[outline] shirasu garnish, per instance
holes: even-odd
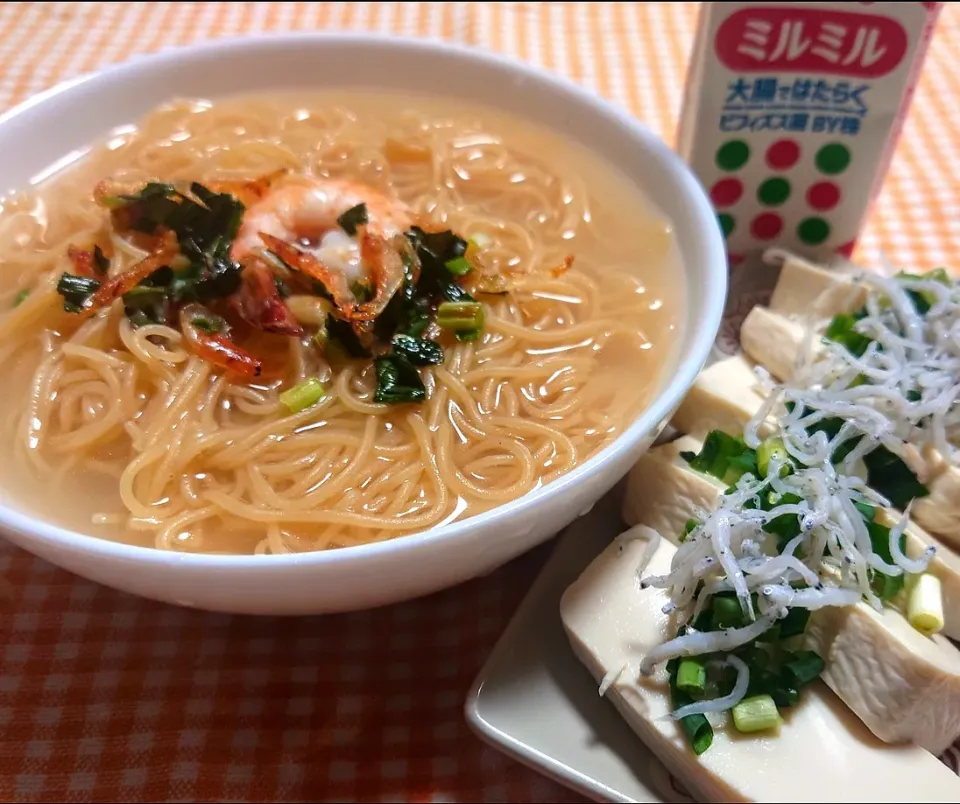
[[[855,279],[869,290],[864,308],[855,315],[836,317],[827,330],[836,339],[824,338],[821,350],[806,355],[783,395],[783,402],[792,402],[804,416],[839,417],[850,423],[846,438],[866,435],[870,442],[860,447],[859,458],[872,446],[881,445],[905,462],[922,481],[941,460],[955,465],[960,459],[956,445],[960,435],[960,287],[940,272],[922,277],[902,276],[890,277],[863,272]]]

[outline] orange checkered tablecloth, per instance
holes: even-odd
[[[550,548],[541,548],[491,575],[423,600],[370,612],[320,618],[274,619],[205,614],[148,602],[78,579],[7,545],[1,545],[0,571],[14,588],[0,614],[0,798],[6,801],[311,800],[515,801],[580,799],[483,745],[469,731],[460,712],[466,690]],[[139,54],[208,39],[262,31],[355,29],[438,37],[511,54],[559,71],[627,108],[671,142],[698,8],[690,3],[0,3],[0,107],[6,108],[57,82]],[[869,261],[885,250],[896,264],[929,268],[948,260],[960,247],[960,78],[955,55],[960,49],[960,6],[945,7],[896,159],[859,251]]]

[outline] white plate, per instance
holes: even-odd
[[[494,649],[468,695],[465,706],[466,720],[481,738],[525,764],[598,801],[693,802],[617,713],[612,704],[598,696],[596,683],[573,654],[560,621],[559,604],[562,593],[625,526],[619,512],[623,484],[619,485],[561,534],[555,550]]]

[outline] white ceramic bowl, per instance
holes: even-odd
[[[612,160],[629,179],[648,191],[675,226],[687,272],[686,324],[678,367],[646,410],[616,442],[567,475],[532,494],[477,517],[393,541],[328,552],[280,556],[225,556],[176,554],[110,542],[60,528],[11,507],[0,507],[0,526],[11,541],[53,563],[92,580],[142,596],[205,609],[242,613],[301,614],[352,610],[394,602],[435,591],[487,572],[552,536],[597,501],[652,443],[704,364],[720,323],[726,290],[727,269],[720,231],[703,190],[675,154],[630,115],[554,75],[476,50],[424,41],[361,35],[321,34],[251,38],[167,51],[55,87],[0,117],[0,174],[4,190],[24,186],[52,164],[176,96],[213,97],[255,91],[361,86],[450,95],[504,109],[562,133]]]

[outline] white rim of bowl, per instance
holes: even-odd
[[[703,187],[675,152],[628,111],[581,86],[566,77],[521,60],[438,39],[348,32],[309,32],[233,37],[170,49],[131,59],[60,83],[29,98],[0,116],[0,127],[31,108],[82,85],[101,83],[125,74],[137,74],[153,66],[214,51],[245,50],[311,41],[321,46],[332,41],[416,52],[432,52],[444,57],[509,70],[537,82],[549,84],[564,92],[578,105],[621,126],[670,169],[687,192],[697,224],[704,229],[705,249],[709,263],[705,267],[704,298],[721,300],[707,306],[704,319],[697,323],[687,359],[659,395],[616,440],[567,474],[519,498],[478,515],[416,533],[397,536],[391,540],[336,549],[279,555],[232,555],[178,552],[127,544],[65,528],[0,504],[0,525],[76,553],[149,564],[246,569],[259,565],[335,564],[426,547],[434,543],[458,538],[464,531],[491,526],[517,511],[545,505],[604,463],[632,448],[639,439],[653,431],[677,406],[705,364],[720,327],[728,284],[725,248],[720,229]]]

